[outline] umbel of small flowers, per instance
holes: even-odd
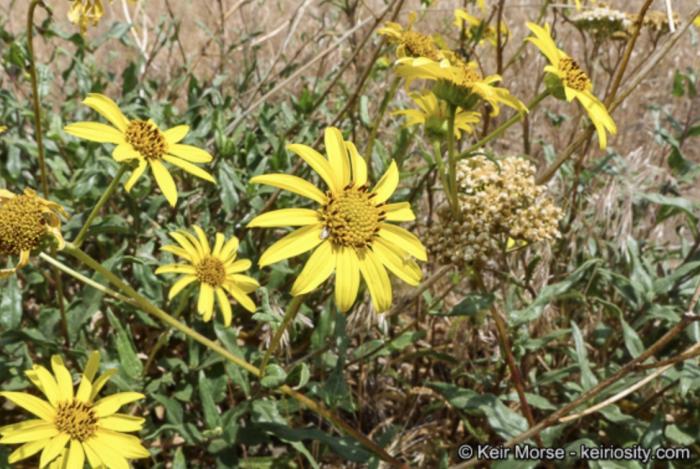
[[[423,274],[413,258],[427,261],[425,248],[417,237],[408,231],[389,222],[413,221],[415,217],[408,202],[387,203],[399,184],[399,170],[394,160],[373,189],[369,188],[365,160],[359,154],[354,144],[345,140],[338,128],[325,128],[325,147],[328,159],[306,145],[292,144],[287,147],[317,172],[328,188],[325,192],[303,179],[288,174],[268,174],[252,177],[251,183],[269,185],[296,193],[319,204],[317,209],[299,208],[281,209],[262,214],[253,219],[247,226],[262,228],[289,226],[301,227],[281,238],[264,252],[258,262],[262,267],[314,250],[292,287],[292,295],[296,296],[309,293],[320,285],[335,271],[335,301],[339,311],[346,312],[356,300],[362,276],[369,291],[374,309],[378,312],[386,311],[392,304],[392,288],[387,269],[409,285],[417,285]]]
[[[6,391],[0,392],[1,396],[32,414],[34,418],[21,422],[0,427],[0,444],[22,444],[7,458],[11,465],[41,452],[37,466],[61,469],[83,469],[86,459],[92,468],[108,467],[117,469],[129,469],[128,460],[149,457],[149,453],[142,445],[138,437],[126,433],[140,431],[145,419],[118,412],[119,408],[134,401],[144,398],[143,394],[135,392],[121,392],[96,400],[99,393],[116,370],[110,369],[96,378],[100,360],[99,352],[91,352],[83,372],[78,389],[74,392],[73,379],[60,356],[54,355],[51,359],[51,371],[40,365],[35,365],[25,373],[27,377],[47,399],[45,400],[25,392]]]
[[[164,274],[173,273],[182,274],[169,291],[169,299],[173,298],[189,285],[195,282],[199,283],[199,292],[197,310],[206,323],[213,317],[215,297],[222,313],[224,325],[230,326],[232,318],[232,309],[227,293],[233,297],[241,306],[250,312],[255,312],[256,307],[249,295],[260,286],[257,280],[241,273],[251,268],[251,261],[247,259],[236,259],[239,241],[234,235],[227,241],[222,233],[217,233],[212,249],[202,227],[193,226],[196,236],[185,230],[172,231],[169,235],[179,244],[163,246],[162,250],[173,254],[182,259],[179,263],[161,266],[156,270],[156,274]]]
[[[23,194],[16,194],[4,189],[0,189],[0,256],[18,256],[19,260],[13,269],[0,269],[0,278],[6,277],[13,274],[28,263],[31,252],[40,247],[42,241],[47,238],[53,238],[57,243],[60,250],[66,245],[61,234],[61,222],[60,215],[67,217],[65,210],[58,204],[47,200],[39,196],[31,189],[25,189]]]
[[[175,182],[163,162],[171,164],[199,178],[215,183],[214,177],[196,164],[209,163],[213,158],[209,153],[196,147],[180,143],[190,130],[188,125],[179,125],[163,132],[152,120],[129,119],[125,117],[116,103],[104,95],[91,93],[83,102],[110,122],[114,127],[96,122],[80,122],[67,125],[64,129],[68,134],[88,140],[103,143],[111,143],[117,145],[112,153],[114,160],[120,163],[135,161],[137,165],[124,187],[128,193],[149,166],[159,187],[171,206],[176,206],[178,194]]]

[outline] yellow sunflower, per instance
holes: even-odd
[[[15,194],[5,189],[0,189],[0,255],[7,256],[19,256],[19,261],[13,269],[0,269],[0,278],[8,277],[27,264],[32,250],[36,249],[47,235],[52,236],[58,243],[58,249],[63,249],[65,242],[61,234],[61,221],[59,215],[67,216],[66,212],[59,204],[46,200],[39,196],[32,189],[25,189],[22,195]]]
[[[469,38],[479,35],[480,37],[479,43],[481,44],[485,39],[495,46],[497,45],[498,36],[497,29],[490,25],[484,25],[484,20],[475,17],[463,9],[455,9],[454,13],[455,19],[454,23],[456,27],[460,28],[464,27],[465,33]],[[502,21],[500,24],[501,34],[502,38],[507,38],[509,36],[510,32],[506,24]]]
[[[68,20],[80,27],[81,34],[85,34],[89,26],[96,26],[99,22],[104,13],[104,8],[101,0],[71,0],[71,5],[68,14]],[[136,3],[136,0],[128,0],[132,3]]]
[[[427,133],[436,138],[444,137],[447,133],[448,119],[448,114],[447,103],[439,99],[430,91],[409,93],[409,95],[419,109],[396,110],[391,114],[398,115],[402,115],[406,117],[405,126],[424,125]],[[455,137],[459,139],[462,131],[469,133],[473,132],[472,124],[477,124],[480,120],[480,113],[471,111],[465,111],[458,107],[455,117],[454,129]]]
[[[28,378],[46,397],[46,401],[26,392],[0,392],[1,396],[38,417],[18,423],[0,427],[0,444],[23,444],[7,458],[10,464],[30,457],[41,451],[38,467],[43,468],[52,462],[54,467],[64,469],[82,469],[86,458],[92,468],[104,467],[129,469],[128,460],[151,456],[137,437],[123,433],[140,431],[145,419],[117,412],[124,405],[143,398],[143,394],[135,392],[122,392],[94,401],[99,392],[117,370],[111,369],[94,379],[99,367],[100,356],[98,352],[91,352],[76,393],[73,387],[73,378],[59,355],[54,355],[51,360],[52,374],[45,367],[36,365],[25,373]]]
[[[377,33],[386,37],[388,41],[396,45],[396,55],[399,57],[426,57],[435,60],[439,60],[443,57],[434,37],[411,30],[417,18],[415,11],[409,14],[408,25],[406,29],[400,24],[395,22],[389,21],[381,28],[377,30]]]
[[[327,159],[307,145],[291,144],[287,148],[299,156],[321,176],[328,188],[325,193],[304,179],[286,174],[268,174],[252,177],[251,183],[268,185],[287,190],[313,200],[321,206],[317,209],[295,208],[280,209],[259,215],[249,223],[247,227],[264,227],[301,226],[276,242],[263,253],[259,261],[260,266],[266,266],[314,249],[292,287],[292,295],[296,296],[308,293],[316,288],[335,271],[335,302],[340,311],[347,312],[357,297],[361,276],[367,286],[375,310],[381,312],[388,309],[392,302],[392,288],[386,268],[410,285],[418,285],[423,273],[412,257],[427,261],[425,246],[407,230],[387,222],[413,221],[415,217],[408,202],[386,203],[398,186],[399,172],[394,160],[373,189],[368,188],[366,163],[351,142],[346,142],[338,129],[331,127],[324,131]]]
[[[606,131],[612,134],[617,132],[616,125],[605,106],[592,92],[592,84],[589,78],[576,62],[563,51],[558,49],[551,35],[548,24],[543,28],[528,21],[527,26],[535,36],[526,39],[533,43],[546,57],[551,65],[545,66],[544,70],[556,77],[563,87],[564,96],[569,103],[576,98],[586,111],[597,132],[600,148],[604,149],[607,145],[607,138]]]
[[[175,182],[163,163],[165,161],[199,178],[215,183],[213,176],[194,163],[209,163],[213,158],[209,153],[196,147],[179,143],[189,131],[189,125],[180,125],[162,132],[152,120],[128,120],[113,100],[101,94],[91,93],[83,102],[110,122],[114,127],[96,122],[80,122],[67,125],[64,130],[71,135],[92,141],[117,145],[112,154],[113,158],[120,163],[136,160],[138,164],[124,187],[128,193],[149,165],[159,187],[171,206],[175,206],[178,195]]]
[[[483,78],[477,69],[477,65],[473,62],[468,63],[459,58],[453,51],[442,51],[446,58],[438,62],[425,57],[413,58],[405,57],[397,60],[396,72],[407,80],[407,87],[415,79],[437,80],[437,85],[433,90],[436,96],[466,110],[472,109],[480,98],[491,105],[493,117],[500,112],[499,103],[509,106],[521,112],[527,112],[526,106],[506,89],[493,86],[493,84],[501,80],[500,75],[490,75]]]
[[[231,325],[232,313],[230,302],[226,294],[226,291],[249,312],[255,312],[256,306],[248,295],[260,286],[254,278],[240,274],[250,268],[252,262],[247,259],[236,259],[239,242],[235,236],[226,241],[223,233],[217,233],[214,245],[212,249],[202,228],[194,224],[195,236],[184,230],[171,232],[170,236],[179,244],[163,246],[162,250],[179,256],[187,262],[161,266],[156,270],[156,274],[176,273],[183,274],[169,290],[169,299],[173,298],[191,283],[198,281],[200,285],[197,310],[205,322],[211,320],[214,310],[214,300],[215,296],[222,313],[225,326]]]

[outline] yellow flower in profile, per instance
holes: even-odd
[[[471,110],[481,98],[492,106],[491,114],[495,117],[500,111],[500,102],[521,112],[527,112],[526,106],[506,89],[492,86],[502,78],[498,75],[481,76],[474,62],[466,62],[460,59],[455,53],[448,51],[442,51],[447,57],[439,62],[423,57],[417,58],[402,58],[397,60],[396,72],[407,80],[407,84],[416,79],[434,80],[438,82],[433,91],[436,96],[466,110]]]
[[[96,26],[99,22],[104,13],[104,9],[101,0],[72,0],[72,2],[68,14],[68,19],[73,23],[79,26],[82,34],[85,34],[89,26]]]
[[[95,401],[98,394],[116,370],[108,370],[95,379],[99,366],[100,356],[98,352],[91,352],[77,390],[74,394],[73,378],[59,355],[54,355],[51,360],[52,375],[44,366],[35,365],[25,373],[28,378],[45,396],[47,401],[25,392],[0,392],[0,396],[38,417],[21,422],[0,427],[0,444],[23,444],[7,458],[10,465],[41,452],[38,467],[43,468],[52,463],[51,467],[71,469],[82,469],[86,459],[92,468],[128,468],[128,460],[149,457],[149,452],[142,446],[138,437],[123,433],[142,430],[144,419],[117,412],[121,406],[146,397],[138,392],[121,392]]]
[[[490,25],[486,25],[484,21],[475,17],[463,9],[455,9],[454,13],[455,19],[454,25],[459,28],[464,27],[466,35],[470,38],[479,35],[480,37],[479,43],[483,43],[483,40],[487,40],[496,47],[498,39],[498,34],[496,28]],[[502,20],[500,28],[502,40],[506,39],[510,33],[506,24]]]
[[[203,230],[199,226],[193,225],[196,236],[184,230],[174,231],[169,234],[179,245],[166,245],[161,250],[177,255],[187,262],[183,263],[165,265],[158,268],[156,274],[176,273],[183,274],[169,290],[169,299],[173,298],[191,283],[198,281],[200,285],[197,309],[205,322],[211,320],[214,310],[214,298],[216,298],[226,326],[231,325],[232,313],[230,302],[225,292],[227,292],[248,311],[255,312],[256,306],[248,295],[260,286],[255,279],[240,273],[251,268],[251,261],[247,259],[236,259],[239,242],[235,236],[226,241],[223,233],[217,233],[214,245],[212,249]]]
[[[699,15],[694,19],[693,23],[696,27],[700,28],[700,15]]]
[[[385,23],[384,27],[378,29],[377,33],[386,37],[392,44],[397,44],[396,53],[398,57],[426,57],[435,60],[440,60],[442,56],[440,49],[436,43],[435,39],[431,36],[417,32],[411,29],[416,20],[416,15],[414,11],[409,14],[409,21],[406,29],[400,24],[395,22],[389,21]]]
[[[551,64],[545,67],[545,71],[557,77],[563,86],[564,96],[569,103],[576,98],[585,109],[597,132],[600,148],[604,149],[607,145],[607,138],[606,131],[612,134],[617,132],[616,125],[605,106],[592,92],[592,83],[586,74],[571,57],[557,47],[551,35],[548,24],[543,28],[528,21],[527,26],[535,36],[526,39],[533,43],[544,54]]]
[[[27,264],[32,250],[38,248],[42,240],[48,235],[52,236],[58,243],[58,249],[62,249],[65,243],[61,233],[61,221],[59,215],[67,216],[66,212],[59,204],[46,200],[39,196],[32,189],[25,189],[22,195],[15,194],[5,189],[0,189],[0,255],[7,256],[19,256],[19,261],[13,269],[0,269],[0,279],[13,274]]]
[[[368,188],[366,163],[352,142],[346,142],[338,129],[331,127],[325,129],[325,146],[328,159],[306,145],[292,144],[286,147],[303,159],[324,181],[328,188],[325,193],[304,179],[288,174],[268,174],[252,177],[251,183],[268,185],[293,192],[320,204],[318,209],[289,208],[263,213],[252,220],[247,226],[264,228],[288,226],[302,227],[279,239],[263,253],[259,261],[260,266],[267,266],[314,249],[292,287],[291,294],[296,296],[312,292],[335,271],[335,302],[340,311],[347,312],[357,297],[361,276],[368,288],[374,309],[378,312],[386,311],[392,304],[392,287],[386,268],[410,285],[418,285],[423,273],[412,258],[427,261],[425,248],[418,238],[406,230],[389,222],[413,221],[415,217],[408,202],[387,203],[399,184],[399,171],[394,160],[372,190]]]
[[[113,100],[101,94],[91,93],[83,102],[110,122],[114,127],[96,122],[80,122],[67,125],[64,129],[68,134],[91,141],[116,144],[112,156],[119,163],[135,160],[138,164],[124,187],[128,193],[149,165],[157,184],[172,207],[176,205],[178,195],[175,183],[163,161],[167,162],[199,178],[215,183],[213,176],[194,163],[209,163],[213,158],[209,153],[196,147],[179,143],[189,131],[189,125],[180,125],[162,132],[152,120],[128,120]]]
[[[424,125],[427,133],[435,138],[440,138],[446,136],[449,114],[446,102],[438,99],[431,91],[409,93],[409,95],[418,107],[418,109],[395,110],[392,114],[397,115],[402,115],[406,117],[405,126]],[[459,140],[462,131],[469,133],[473,132],[472,124],[477,124],[480,120],[480,113],[471,111],[465,111],[458,107],[455,117],[454,129],[455,137]]]

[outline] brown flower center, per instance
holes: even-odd
[[[167,143],[162,133],[158,127],[151,122],[139,120],[134,120],[129,123],[125,133],[126,141],[133,146],[135,150],[139,152],[145,159],[160,159],[165,153],[167,149]]]
[[[565,57],[560,59],[558,68],[565,73],[563,80],[565,86],[578,91],[585,91],[591,88],[591,83],[587,75],[571,57]]]
[[[207,257],[196,265],[196,273],[197,277],[201,282],[206,283],[214,287],[218,287],[223,284],[226,276],[225,268],[222,262],[218,259],[214,257]]]
[[[63,402],[58,405],[55,421],[55,425],[58,430],[69,435],[73,439],[81,442],[85,441],[95,434],[97,427],[97,423],[98,419],[93,409],[91,404],[74,400],[70,402]]]
[[[46,221],[44,217],[44,207],[36,196],[26,195],[19,195],[0,204],[0,253],[7,255],[17,255],[21,252],[36,248],[47,230]]]
[[[427,35],[413,31],[405,31],[401,37],[401,42],[409,56],[416,58],[419,57],[425,57],[438,62],[440,58],[433,39]]]
[[[325,226],[323,236],[329,238],[334,245],[355,248],[364,248],[369,246],[379,230],[380,224],[385,218],[383,210],[372,201],[374,195],[367,192],[366,185],[356,188],[350,185],[339,195],[328,194],[328,202],[321,211],[322,218]]]

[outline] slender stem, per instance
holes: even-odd
[[[452,194],[443,158],[441,146],[441,142],[436,138],[433,142],[433,148],[434,158],[437,166],[440,179],[444,191],[449,203],[450,207],[454,206],[456,202],[452,198]]]
[[[464,152],[461,153],[458,158],[461,159],[469,157],[472,153],[485,145],[501,135],[510,127],[521,120],[525,117],[525,113],[518,112],[512,116],[489,134],[471,146]],[[549,91],[544,91],[535,97],[532,101],[527,104],[528,111],[531,111],[539,105],[550,93]]]
[[[71,243],[67,243],[63,251],[102,275],[111,283],[129,297],[143,310],[167,325],[181,332],[232,363],[244,369],[259,379],[262,375],[261,370],[244,359],[233,354],[218,343],[211,340],[182,323],[161,309],[157,307],[97,261]],[[279,392],[289,396],[338,427],[380,458],[396,467],[408,467],[390,455],[385,450],[370,439],[346,423],[322,405],[286,385],[278,387]]]
[[[269,346],[264,355],[260,368],[264,373],[271,357],[278,348],[283,335],[289,325],[297,315],[303,300],[304,295],[294,297],[288,306],[282,321],[271,341]]]
[[[102,208],[115,190],[119,183],[123,175],[128,168],[127,164],[121,164],[114,178],[106,190],[102,194],[96,205],[92,209],[79,233],[73,242],[77,249],[79,248],[87,235],[90,227]]]
[[[40,170],[40,175],[43,195],[48,199],[49,195],[49,190],[44,148],[40,101],[37,79],[35,54],[33,45],[34,15],[36,8],[40,3],[43,6],[42,0],[32,0],[29,7],[27,18],[27,45],[29,58],[29,68],[32,90],[32,97],[35,126],[35,132]],[[60,314],[62,331],[66,347],[70,347],[70,340],[64,301],[62,280],[59,270],[53,266],[52,271],[57,292],[57,298]],[[55,257],[56,249],[52,245],[51,252]]]
[[[454,216],[456,220],[461,220],[461,214],[458,206],[457,183],[456,171],[457,163],[457,158],[455,152],[455,120],[457,108],[454,104],[448,102],[448,120],[447,139],[448,161],[448,186],[446,189],[449,195],[450,205]]]
[[[367,163],[368,173],[368,177],[372,179],[372,154],[374,145],[380,126],[389,103],[394,97],[400,86],[401,81],[400,77],[395,77],[389,89],[387,90],[381,103],[376,117],[373,123],[365,150],[365,158]]]

